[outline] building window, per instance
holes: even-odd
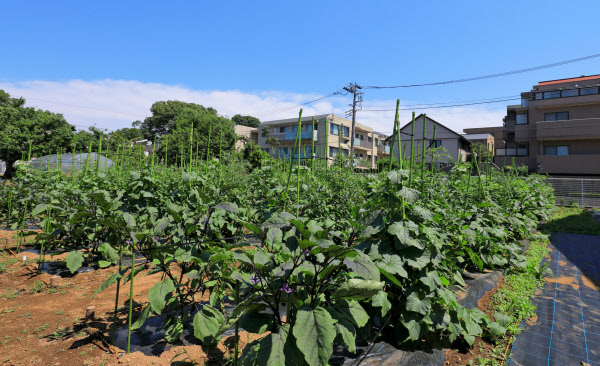
[[[288,147],[280,147],[279,151],[280,153],[280,155],[288,155]]]
[[[440,140],[432,140],[432,142],[431,146],[435,148],[438,148],[442,146],[442,141]]]
[[[312,147],[310,146],[305,146],[304,155],[306,157],[311,157],[312,155]]]
[[[368,142],[372,142],[372,137],[368,137]]]
[[[517,114],[516,115],[516,125],[524,125],[528,124],[527,114],[525,113],[519,113]]]
[[[535,100],[539,100],[543,99],[543,92],[539,92],[535,93]]]
[[[514,143],[515,141],[515,134],[514,132],[510,132],[508,133],[507,134],[506,143]]]
[[[330,134],[337,135],[339,135],[339,125],[333,124],[331,124],[330,127]]]
[[[347,157],[349,154],[349,150],[347,149],[342,149],[342,156]]]
[[[568,120],[569,118],[569,112],[554,112],[550,113],[545,113],[544,116],[544,121],[559,121]]]
[[[286,132],[286,128],[284,125],[283,127],[279,127],[279,131],[280,133],[284,133]]]
[[[529,99],[525,98],[521,98],[521,106],[523,107],[527,107],[529,104]]]
[[[596,87],[591,87],[587,88],[581,88],[580,91],[580,95],[591,95],[598,94],[598,88]]]
[[[377,138],[375,138],[375,146],[379,146],[379,139]]]
[[[349,127],[343,126],[342,127],[342,136],[347,137],[349,137],[350,132]]]
[[[566,90],[562,90],[561,93],[561,97],[565,97],[578,96],[579,94],[579,90],[577,89],[568,89]]]
[[[331,147],[330,145],[329,150],[329,155],[333,157],[337,156],[338,154],[338,148],[334,147]]]
[[[314,126],[314,130],[317,131],[318,129],[318,123],[315,123]]]
[[[545,146],[544,149],[544,155],[553,155],[564,156],[569,155],[569,146],[565,145],[561,145],[563,146]]]
[[[516,146],[516,155],[519,156],[528,156],[528,143],[517,143]]]
[[[560,98],[561,96],[561,91],[550,91],[548,92],[544,92],[544,99],[549,99]]]

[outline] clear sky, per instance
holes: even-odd
[[[129,126],[132,121],[146,117],[155,100],[177,99],[215,107],[224,115],[253,114],[265,120],[297,116],[297,109],[274,112],[339,90],[350,81],[365,85],[393,85],[441,81],[530,67],[600,53],[598,16],[600,9],[599,1],[435,1],[419,2],[397,1],[345,1],[9,1],[0,3],[0,87],[12,95],[25,97],[30,105],[63,113],[68,121],[82,128],[93,124],[110,129]],[[397,97],[407,106],[419,103],[456,102],[518,95],[539,81],[583,75],[600,74],[600,57],[592,60],[524,74],[459,84],[406,89],[365,90],[365,109],[393,108]],[[458,130],[479,125],[499,125],[509,102],[423,111],[433,118]],[[305,108],[305,114],[334,112],[342,115],[351,99],[347,96],[326,99]],[[358,120],[385,132],[391,131],[393,112],[365,112],[359,112]],[[401,114],[404,123],[409,117],[410,111]]]

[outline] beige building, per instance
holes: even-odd
[[[299,154],[293,152],[298,124],[298,118],[294,118],[264,122],[258,126],[258,143],[263,150],[275,158],[286,159],[311,159],[314,153],[314,158],[327,159],[331,164],[337,155],[348,156],[350,152],[352,121],[332,114],[314,116],[314,134],[313,130],[313,117],[302,117],[300,130],[301,146]],[[376,168],[376,162],[379,158],[389,156],[389,148],[384,140],[388,137],[375,131],[370,127],[356,122],[355,126],[354,149],[355,154],[359,160],[358,168],[371,169]],[[269,136],[275,144],[268,144]]]
[[[425,116],[422,114],[415,118],[414,139],[414,143],[415,159],[420,159],[422,151],[422,144],[425,143],[425,148],[434,147],[438,148],[441,147],[446,151],[449,156],[444,159],[440,159],[438,163],[451,163],[455,161],[465,161],[470,150],[471,142],[462,135],[454,131],[429,117],[426,120],[426,128],[425,139],[423,139],[423,124]],[[411,133],[412,129],[412,121],[401,128],[401,144],[402,156],[409,158],[410,156]],[[394,146],[394,157],[398,156],[397,140]],[[434,124],[436,129],[435,140],[433,134],[434,130]],[[425,161],[431,161],[429,155]],[[391,138],[387,139],[391,142]]]
[[[248,141],[252,141],[256,143],[258,142],[258,128],[256,128],[240,125],[234,125],[234,131],[238,137],[236,144],[236,150],[241,151],[244,147],[245,143]]]
[[[521,93],[521,104],[508,106],[503,128],[502,144],[496,146],[495,164],[500,165],[511,165],[513,160],[518,165],[526,165],[530,171],[553,174],[580,175],[600,175],[600,75],[594,75],[540,82],[529,91]]]

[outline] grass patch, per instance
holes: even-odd
[[[549,234],[553,232],[564,232],[595,235],[600,235],[600,220],[593,217],[592,212],[586,209],[575,207],[556,207],[551,220],[541,226],[540,230],[545,234]]]

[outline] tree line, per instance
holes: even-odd
[[[78,130],[66,120],[62,114],[24,106],[27,101],[23,98],[13,98],[0,88],[0,159],[6,162],[7,169],[4,176],[10,178],[14,174],[16,161],[26,160],[28,156],[37,157],[59,152],[66,153],[87,152],[91,147],[92,151],[98,151],[102,140],[102,151],[115,152],[137,140],[147,139],[158,146],[157,153],[166,158],[168,163],[176,161],[178,155],[194,152],[198,154],[215,156],[221,151],[230,151],[235,148],[235,138],[234,126],[238,124],[257,128],[261,121],[251,116],[236,115],[230,119],[224,116],[219,115],[216,109],[197,104],[178,101],[157,101],[150,108],[151,115],[143,120],[133,122],[131,127],[123,128],[109,132],[105,129],[90,126],[87,130]]]

